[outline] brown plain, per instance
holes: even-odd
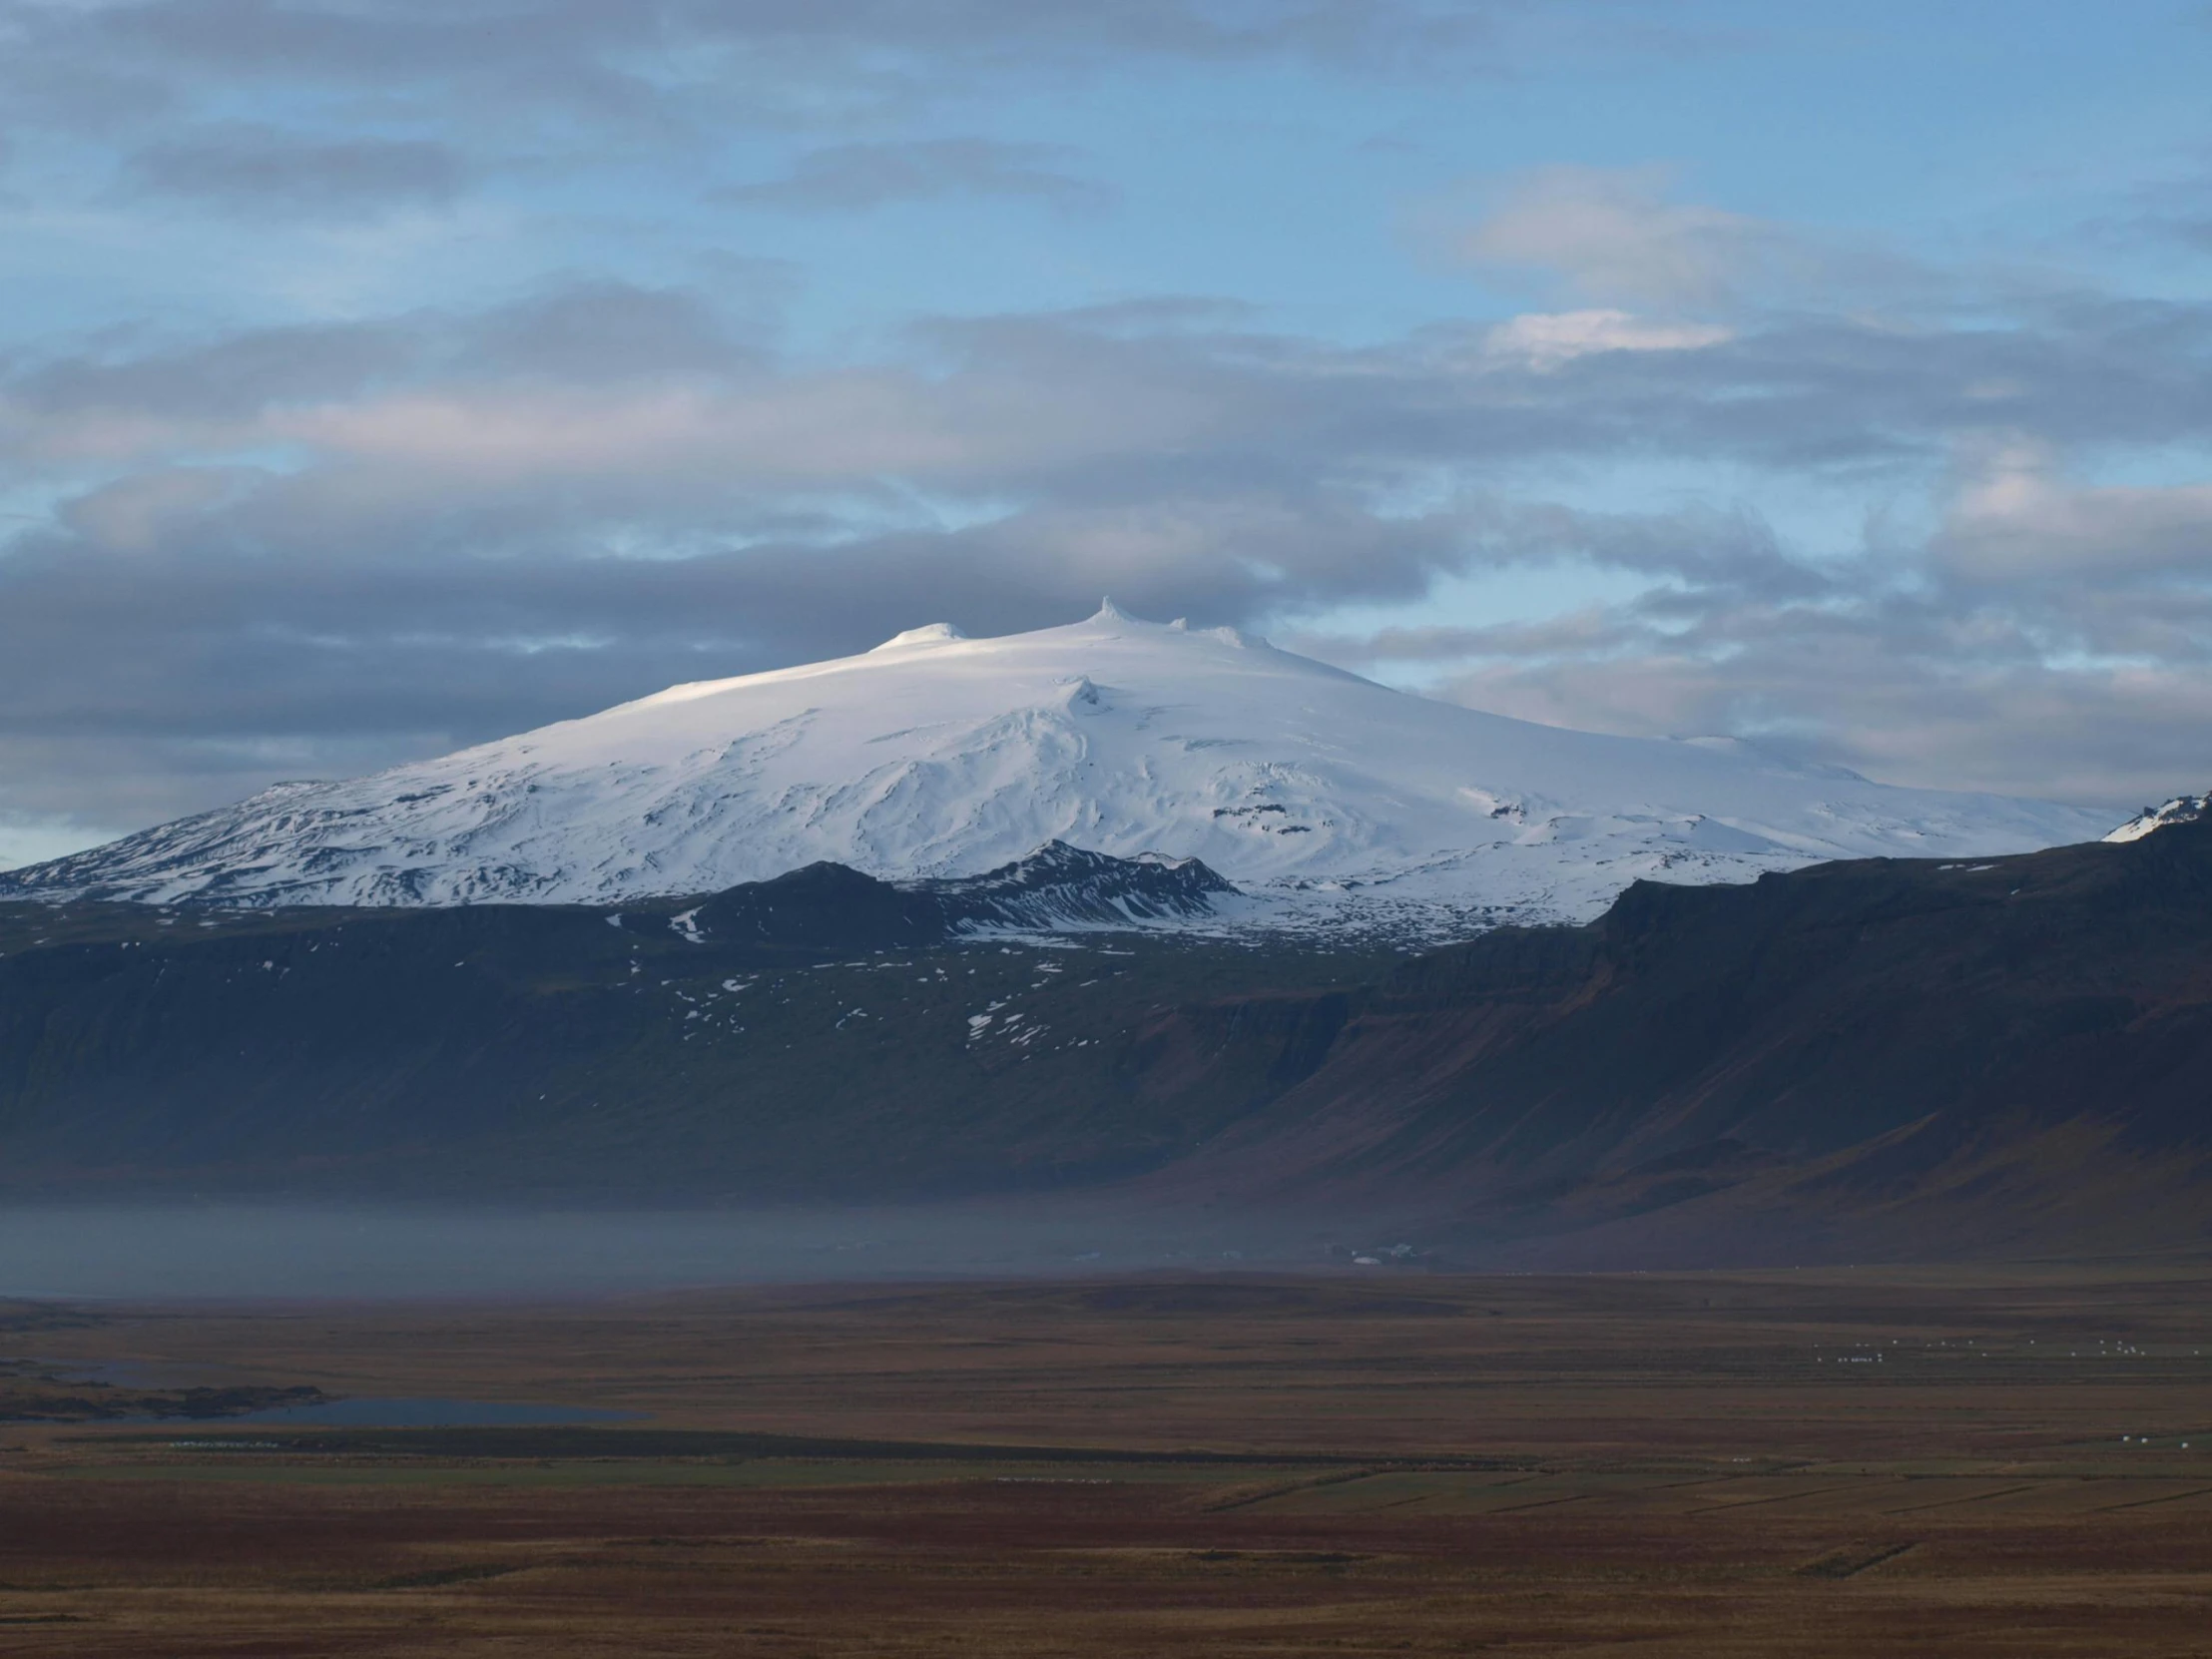
[[[71,1655],[2183,1655],[2212,1653],[2212,1278],[2198,1265],[1470,1279],[1375,1269],[1360,1278],[1186,1277],[1048,1284],[779,1289],[566,1305],[96,1309],[78,1326],[20,1308],[9,1351],[229,1382],[319,1386],[332,1393],[564,1402],[637,1411],[637,1430],[757,1431],[903,1444],[768,1456],[699,1441],[627,1452],[604,1432],[568,1440],[298,1437],[234,1425],[0,1426],[0,1653]]]

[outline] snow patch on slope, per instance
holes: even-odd
[[[2209,797],[2205,796],[2180,796],[2154,808],[2146,808],[2140,813],[2102,837],[2107,842],[2128,842],[2140,839],[2157,830],[2172,825],[2196,822],[2207,814]]]

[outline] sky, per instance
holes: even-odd
[[[988,635],[1078,620],[1108,595],[1132,614],[1234,625],[1411,691],[1551,724],[1642,735],[1730,735],[1883,780],[2133,808],[2212,781],[2212,7],[2193,0],[0,0],[0,865],[61,852],[294,779],[361,774],[693,681],[854,652],[927,621]]]

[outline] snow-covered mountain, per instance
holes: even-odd
[[[240,905],[598,901],[716,890],[830,859],[887,879],[971,874],[1010,863],[1050,840],[1118,856],[1198,857],[1246,890],[1227,907],[1251,921],[1382,922],[1433,934],[1491,920],[1587,918],[1636,876],[1719,882],[1843,855],[1987,855],[2093,838],[2110,828],[2107,815],[2044,803],[1884,787],[1839,770],[1797,768],[1730,741],[1653,742],[1542,727],[1404,694],[1232,632],[1135,621],[1108,605],[1080,624],[975,641],[942,624],[912,630],[859,657],[674,688],[596,715],[354,781],[280,785],[242,803],[0,877],[0,896],[82,895]]]
[[[2212,796],[2185,796],[2174,798],[2155,808],[2146,808],[2103,837],[2106,841],[2118,843],[2133,841],[2172,825],[2197,822],[2212,810]]]

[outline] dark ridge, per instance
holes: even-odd
[[[767,881],[743,884],[704,900],[692,914],[698,930],[710,938],[831,949],[912,948],[988,928],[1025,930],[1077,926],[1127,927],[1144,921],[1209,915],[1215,898],[1237,889],[1200,860],[1124,859],[1051,842],[1021,859],[975,876],[887,882],[833,862],[822,861]]]
[[[694,913],[698,930],[707,938],[724,942],[837,950],[897,949],[942,942],[951,932],[942,905],[932,894],[914,892],[834,862],[821,861],[766,881],[743,884],[704,900]]]
[[[1214,1153],[1272,1169],[1277,1192],[1439,1194],[1495,1230],[1601,1234],[1618,1256],[1653,1247],[1731,1256],[1753,1232],[1770,1248],[1881,1257],[1940,1246],[2033,1248],[2106,1239],[2202,1248],[2212,1218],[2212,827],[2180,820],[2142,839],[1975,861],[1871,860],[1831,863],[1734,886],[1632,885],[1600,920],[1579,929],[1509,929],[1413,960],[1361,994],[1326,1059]]]
[[[14,1194],[233,1193],[649,1201],[911,1201],[1136,1183],[1145,1201],[1257,1207],[1296,1217],[1403,1218],[1357,1235],[1498,1264],[1679,1266],[2207,1248],[2212,1232],[2212,819],[2173,822],[2142,838],[1996,859],[1841,861],[1732,887],[1638,883],[1588,927],[1509,929],[1413,958],[1124,930],[1039,946],[993,928],[1105,907],[1211,902],[1220,879],[1200,865],[1112,859],[1056,846],[984,877],[896,885],[825,864],[685,906],[170,913],[133,905],[0,905],[0,1189]]]
[[[1135,921],[1201,916],[1213,912],[1215,898],[1235,893],[1238,888],[1199,859],[1121,858],[1077,848],[1054,839],[1024,858],[974,876],[909,883],[911,889],[936,895],[943,904],[948,922],[955,928],[1049,926],[1088,923],[1117,927]]]

